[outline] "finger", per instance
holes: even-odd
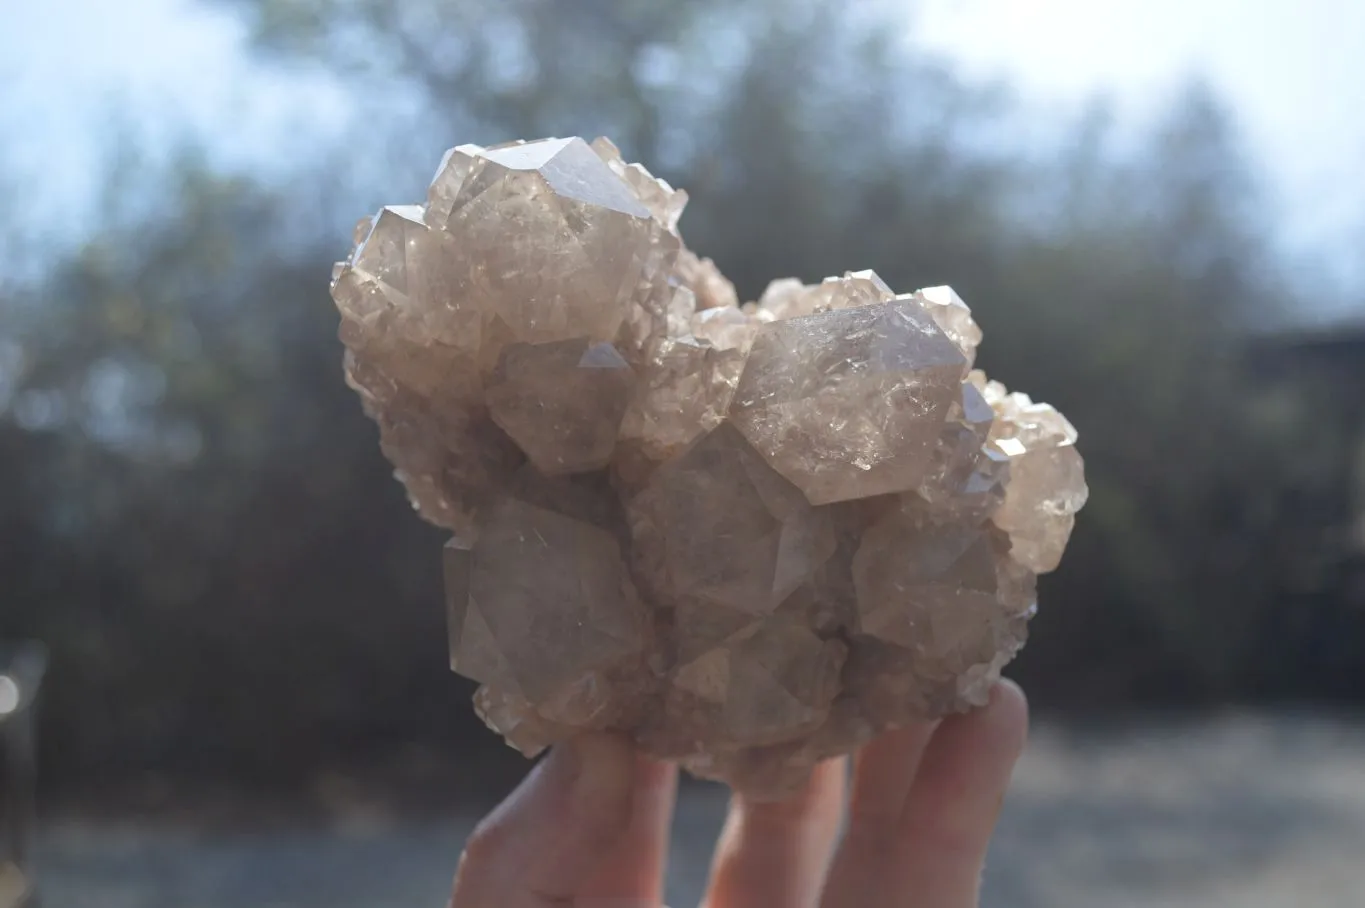
[[[837,850],[825,887],[824,905],[867,907],[876,904],[894,861],[905,803],[937,722],[920,722],[885,734],[863,748],[856,760],[845,832]]]
[[[846,761],[839,758],[816,765],[807,784],[791,798],[781,802],[755,803],[739,795],[734,796],[713,863],[710,887],[703,904],[707,908],[810,908],[818,899],[832,847],[837,835],[843,809]]]
[[[539,908],[568,901],[593,874],[622,838],[631,820],[635,769],[635,754],[626,738],[602,733],[586,733],[558,747],[534,769],[527,779],[474,830],[462,854],[454,885],[451,908]]]
[[[675,764],[661,762],[638,756],[636,760],[631,818],[623,836],[599,865],[590,879],[579,889],[576,908],[658,908],[662,903],[669,833],[677,791],[677,768]]]
[[[1014,766],[1027,743],[1028,707],[1022,691],[1010,681],[1002,681],[993,688],[988,706],[973,713],[944,720],[931,739],[906,802],[902,820],[902,842],[890,891],[896,894],[889,904],[898,905],[913,903],[920,908],[974,908],[978,905],[981,870]]]

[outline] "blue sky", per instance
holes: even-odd
[[[1365,75],[1365,3],[1360,0],[924,0],[919,5],[920,38],[950,54],[975,74],[1007,76],[1028,95],[1058,104],[1077,103],[1096,90],[1113,93],[1137,117],[1181,80],[1195,73],[1208,78],[1233,105],[1286,214],[1285,235],[1297,248],[1328,248],[1343,257],[1365,245]]]
[[[0,89],[7,93],[0,115],[0,129],[6,137],[3,151],[25,178],[24,202],[48,216],[73,214],[94,194],[98,144],[114,115],[122,127],[155,148],[186,132],[199,135],[229,164],[284,158],[342,126],[345,106],[341,92],[321,73],[264,71],[247,57],[245,31],[235,18],[191,0],[45,0],[35,3],[0,0],[0,5],[10,5],[0,37]]]
[[[1365,284],[1365,267],[1353,250],[1365,246],[1365,122],[1356,111],[1365,107],[1365,0],[921,0],[913,5],[913,36],[955,59],[971,74],[1008,77],[1024,96],[1063,109],[1097,92],[1111,93],[1133,119],[1149,114],[1172,87],[1194,72],[1207,76],[1234,104],[1284,213],[1282,235],[1295,250],[1331,256],[1339,273]],[[5,150],[25,177],[20,204],[53,215],[75,210],[94,191],[92,147],[111,110],[124,103],[134,131],[155,141],[186,125],[209,134],[222,155],[244,161],[288,154],[320,131],[340,129],[344,100],[321,74],[263,72],[247,59],[241,27],[233,18],[186,0],[50,0],[40,3],[5,2],[7,26],[0,34],[0,88],[8,95]]]

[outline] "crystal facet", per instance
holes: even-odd
[[[587,728],[627,732],[646,751],[762,798],[797,788],[816,762],[854,749],[887,729],[983,704],[1002,669],[1022,646],[1036,605],[1036,575],[1057,566],[1087,492],[1074,428],[1061,414],[970,369],[982,335],[963,299],[943,285],[898,295],[873,271],[848,272],[811,285],[790,277],[772,282],[758,300],[744,304],[713,262],[685,248],[677,229],[688,196],[623,157],[611,141],[574,138],[452,148],[443,158],[422,206],[390,206],[357,224],[353,251],[332,272],[348,381],[379,428],[381,446],[422,517],[457,533],[443,552],[452,668],[481,682],[474,708],[510,744],[530,756]]]
[[[916,291],[912,297],[922,305],[947,336],[961,349],[970,364],[975,360],[976,350],[982,339],[982,332],[973,319],[969,308],[951,287],[939,286]]]
[[[583,472],[604,468],[609,464],[619,429],[635,384],[635,373],[611,344],[580,340],[543,344],[512,344],[503,349],[498,366],[486,382],[485,391],[491,418],[516,442],[540,471],[548,475]]]
[[[661,603],[695,598],[754,615],[768,614],[814,573],[834,549],[833,529],[828,516],[810,505],[800,491],[771,469],[732,426],[722,424],[677,458],[658,469],[628,507],[637,555],[636,575]]]
[[[589,674],[642,654],[647,641],[648,619],[629,580],[616,537],[603,529],[508,497],[491,509],[477,541],[465,549],[457,544],[446,548],[447,577],[457,578],[449,606],[454,668],[475,679],[540,701]]]
[[[660,462],[677,453],[690,442],[721,423],[733,397],[745,360],[737,351],[722,350],[688,336],[660,339],[652,348],[641,368],[642,376],[621,427],[621,437],[624,442],[636,444],[646,457],[654,462]]]
[[[729,417],[774,467],[804,491],[812,503],[821,504],[914,489],[927,473],[935,445],[967,369],[963,355],[924,312],[911,301],[897,301],[838,310],[765,324],[755,338]]]

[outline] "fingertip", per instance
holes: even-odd
[[[927,904],[975,904],[981,868],[1015,766],[1025,746],[1028,732],[1028,704],[1021,688],[1006,679],[994,684],[985,706],[973,712],[944,719],[929,744],[902,816],[903,835],[900,883],[905,892],[922,892]]]
[[[993,685],[985,705],[969,713],[948,717],[937,723],[923,723],[886,735],[866,748],[861,758],[847,837],[829,881],[825,905],[854,908],[881,903],[940,905],[976,905],[980,871],[1014,766],[1025,746],[1029,722],[1027,698],[1013,681],[1002,680]]]
[[[994,730],[996,736],[1007,749],[1021,753],[1027,744],[1030,725],[1030,709],[1027,697],[1021,687],[1011,679],[1002,678],[993,686],[985,713],[985,720]]]
[[[1026,694],[1016,682],[1006,677],[1002,677],[993,685],[990,699],[992,704],[998,703],[1007,704],[1009,708],[1023,711],[1026,719],[1029,706]]]
[[[839,757],[816,764],[803,786],[782,800],[759,801],[735,793],[713,860],[711,882],[703,904],[709,908],[757,905],[771,906],[810,905],[818,898],[839,830],[847,773],[847,758]]]

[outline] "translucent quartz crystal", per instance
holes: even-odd
[[[897,300],[845,308],[843,292],[828,295],[833,308],[815,315],[782,320],[763,325],[754,341],[731,408],[730,419],[775,468],[798,486],[814,504],[821,504],[914,489],[926,475],[934,449],[968,369],[962,353],[913,300]]]
[[[456,533],[444,552],[452,668],[482,683],[474,704],[482,719],[528,756],[585,728],[629,733],[645,750],[760,797],[780,796],[799,785],[815,762],[856,748],[888,728],[977,706],[1024,641],[1036,604],[1036,575],[1056,568],[1087,493],[1074,428],[1056,410],[970,370],[982,335],[967,306],[950,287],[897,294],[873,271],[850,272],[812,284],[781,278],[745,306],[713,262],[686,249],[677,230],[687,195],[630,162],[607,140],[551,139],[490,147],[460,145],[445,154],[421,206],[390,206],[357,224],[354,250],[332,272],[347,379],[380,429],[380,443],[421,516]]]
[[[702,434],[720,424],[729,408],[744,364],[744,357],[736,351],[721,349],[693,336],[661,338],[653,344],[639,369],[640,379],[621,426],[621,441],[634,445],[653,462],[663,462]]]
[[[627,506],[636,553],[636,575],[657,601],[676,604],[689,599],[758,616],[770,613],[830,556],[835,544],[829,515],[812,506],[802,492],[774,471],[732,426],[724,423],[654,472],[643,489]]]
[[[697,309],[702,310],[720,307],[738,308],[739,302],[734,285],[722,274],[710,258],[699,258],[688,250],[684,250],[679,254],[677,266],[677,279],[692,289],[697,298]]]
[[[976,350],[982,339],[982,332],[973,319],[969,308],[951,287],[939,286],[916,291],[912,297],[920,303],[946,335],[962,350],[969,363],[974,362]]]
[[[637,163],[628,163],[623,159],[617,146],[605,137],[599,137],[590,144],[592,148],[618,177],[625,181],[641,203],[649,210],[654,217],[670,231],[676,232],[678,221],[688,200],[687,192],[673,188],[665,181],[654,178],[644,166]]]
[[[851,308],[885,302],[894,298],[895,294],[875,272],[865,270],[857,272],[849,272],[841,277],[830,277],[815,285],[805,285],[793,278],[778,279],[770,283],[756,306],[778,320],[814,314],[837,309]]]
[[[453,668],[470,677],[537,702],[551,700],[592,681],[618,664],[641,659],[650,633],[648,616],[629,581],[617,539],[607,530],[509,497],[491,509],[478,541],[468,546],[456,542],[445,547],[445,564]],[[610,708],[610,691],[601,691],[601,710]]]
[[[698,311],[691,315],[687,324],[693,336],[719,349],[748,351],[764,321],[733,307],[713,307]]]
[[[623,416],[630,401],[637,375],[611,344],[578,340],[543,344],[512,344],[503,349],[498,365],[485,382],[485,393],[491,417],[517,444],[540,471],[550,476],[605,468],[609,464]]]

